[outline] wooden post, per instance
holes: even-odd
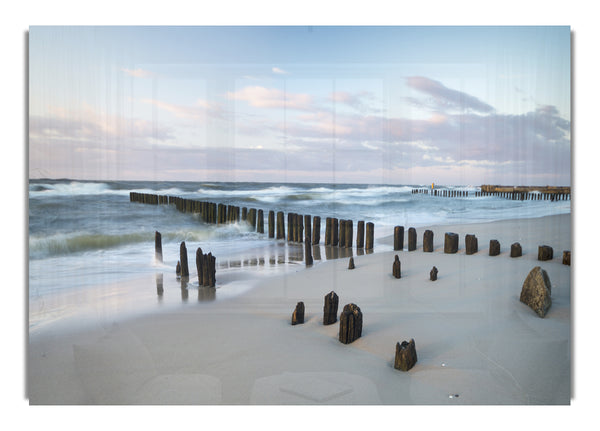
[[[350,257],[349,262],[348,269],[350,270],[355,269],[355,266],[353,257]]]
[[[401,263],[399,259],[398,255],[395,255],[394,262],[393,261],[392,275],[397,279],[401,278]]]
[[[434,236],[433,231],[429,230],[426,230],[423,235],[423,251],[426,252],[432,252],[434,251],[433,240]]]
[[[408,229],[408,252],[416,250],[417,246],[417,238],[416,229],[412,227]]]
[[[285,230],[284,217],[284,213],[280,210],[277,214],[277,239],[285,239]]]
[[[399,251],[403,250],[404,242],[404,227],[402,226],[395,226],[394,229],[394,251]]]
[[[332,218],[327,216],[326,220],[325,237],[325,244],[326,246],[331,245],[332,235],[331,230],[332,232]]]
[[[321,220],[320,216],[314,216],[313,219],[312,240],[312,244],[314,245],[318,245],[320,241]]]
[[[543,261],[552,260],[553,258],[553,251],[552,247],[545,245],[543,245],[538,247],[538,260]]]
[[[270,238],[274,238],[275,236],[275,214],[273,210],[270,210],[268,214],[268,237]]]
[[[339,223],[339,234],[338,239],[339,237],[339,244],[338,242],[339,247],[344,248],[346,245],[346,227],[345,229],[346,224],[346,220],[340,220]]]
[[[297,226],[295,242],[299,243],[303,243],[304,241],[303,228],[303,217],[301,214],[297,214],[296,217],[296,222]]]
[[[445,233],[444,253],[452,254],[457,252],[458,250],[458,243],[459,239],[458,234],[454,233],[447,233],[449,232]]]
[[[434,265],[432,269],[430,272],[430,279],[431,281],[435,281],[437,280],[438,270]]]
[[[333,291],[332,291],[324,297],[324,305],[323,324],[327,325],[335,323],[337,320],[337,312],[339,299],[337,294]]]
[[[353,227],[353,221],[351,220],[347,220],[346,223],[345,228],[346,234],[345,232],[345,237],[346,245],[345,243],[346,248],[352,248]]]
[[[247,220],[251,227],[253,231],[256,230],[257,224],[257,213],[255,208],[251,208],[250,210],[249,208]]]
[[[204,256],[201,248],[199,247],[196,252],[196,265],[198,277],[198,280],[199,286],[204,286],[203,271]]]
[[[161,236],[160,232],[156,231],[155,232],[155,260],[162,263],[163,262],[162,247],[162,243]]]
[[[491,241],[490,239],[489,250],[489,256],[496,256],[500,254],[500,244],[498,240],[492,239]]]
[[[332,246],[338,246],[338,240],[339,242],[338,233],[339,235],[338,228],[338,219],[336,218],[332,218],[332,225],[331,232],[332,236],[331,243]]]
[[[360,308],[355,304],[352,303],[345,306],[340,316],[340,320],[339,341],[345,344],[351,343],[362,336],[362,325],[363,317]]]
[[[311,215],[305,215],[304,218],[304,222],[305,232],[304,237],[310,241],[308,242],[312,242],[311,220]]]
[[[465,247],[466,253],[467,255],[471,255],[477,253],[478,249],[478,241],[476,236],[471,234],[467,234],[465,237]]]
[[[397,343],[396,348],[396,353],[394,363],[394,368],[400,370],[405,371],[409,371],[416,364],[417,360],[417,356],[414,339],[411,339],[410,342],[403,341],[402,344]]]
[[[293,311],[291,324],[294,325],[299,324],[303,324],[304,322],[304,317],[305,307],[303,302],[298,302],[294,311]]]
[[[522,256],[522,248],[520,244],[521,243],[516,242],[511,245],[511,252],[510,257],[518,257]]]
[[[180,252],[181,272],[181,276],[184,277],[189,277],[189,271],[187,255],[187,250],[186,245],[184,240],[180,245]]]
[[[264,214],[262,209],[260,209],[258,210],[257,219],[257,232],[260,233],[264,234]]]
[[[357,228],[357,236],[356,245],[357,249],[361,249],[364,248],[365,230],[365,222],[363,221],[358,221]]]
[[[215,287],[216,283],[216,258],[209,251],[208,255],[209,275],[209,279],[208,286],[211,287]]]
[[[368,250],[373,250],[374,242],[374,225],[371,221],[366,224],[366,244],[365,249]]]
[[[288,213],[287,218],[287,230],[288,228],[287,236],[287,241],[292,243],[293,239],[294,227],[293,218],[294,214],[292,213]]]

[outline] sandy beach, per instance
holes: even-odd
[[[562,264],[562,251],[571,249],[571,216],[567,214],[537,218],[417,229],[417,251],[406,250],[354,256],[356,268],[348,271],[348,258],[315,263],[310,269],[298,264],[298,271],[253,279],[252,286],[237,296],[218,301],[200,301],[205,292],[191,286],[187,291],[189,305],[133,317],[91,308],[91,325],[50,324],[29,333],[28,362],[28,396],[31,404],[263,404],[476,405],[570,404],[571,394],[571,267]],[[345,304],[356,303],[363,312],[363,336],[349,345],[338,341],[339,323],[323,326],[323,297],[333,290],[339,297],[338,315]],[[522,284],[531,269],[540,265],[548,274],[552,284],[552,306],[544,319],[519,301]],[[419,362],[407,373],[393,368],[396,343],[414,338]],[[443,253],[444,232],[459,233],[459,251],[455,255]],[[305,324],[291,326],[291,315],[298,301],[305,302]],[[164,277],[164,297],[182,295],[172,274]],[[473,255],[465,255],[465,234],[476,234],[480,251]],[[424,229],[434,231],[434,252],[426,253],[421,249]],[[553,246],[554,259],[542,262],[536,260],[539,245]],[[128,282],[156,297],[156,285],[146,279]],[[391,273],[395,253],[400,257],[402,277],[396,280]],[[496,238],[501,244],[500,256],[488,256],[489,241]],[[524,256],[510,258],[510,244],[520,242]],[[429,272],[434,265],[439,269],[438,281],[429,281]],[[382,241],[392,245],[391,236]]]

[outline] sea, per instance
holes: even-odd
[[[460,224],[571,213],[571,201],[527,200],[522,201],[490,196],[475,198],[479,185],[434,186],[439,191],[468,191],[470,196],[452,198],[412,193],[416,189],[428,189],[432,185],[418,184],[397,185],[359,184],[127,181],[89,181],[65,179],[30,179],[29,184],[28,209],[28,303],[30,332],[56,321],[80,322],[83,316],[95,315],[108,322],[119,314],[137,315],[153,311],[230,298],[252,288],[257,280],[275,274],[304,270],[302,245],[268,238],[267,234],[256,233],[246,222],[217,225],[204,223],[199,215],[177,211],[174,205],[151,205],[129,201],[130,192],[166,195],[263,210],[265,231],[269,231],[267,217],[269,210],[321,217],[321,246],[314,248],[315,266],[331,259],[361,254],[362,250],[334,250],[324,245],[325,218],[352,219],[356,230],[358,220],[374,223],[375,253],[393,249],[381,240],[393,234],[394,226],[415,227],[449,224]],[[195,278],[195,255],[197,247],[216,256],[216,287],[208,292]],[[177,277],[175,271],[182,241],[186,243],[191,278],[184,282]],[[155,230],[162,235],[163,261],[155,259]],[[126,283],[142,279],[143,283]]]

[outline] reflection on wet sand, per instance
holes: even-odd
[[[160,300],[162,300],[163,292],[164,294],[163,283],[163,273],[160,273],[156,274],[156,282],[157,294]]]
[[[214,301],[216,298],[216,288],[212,287],[208,287],[200,286],[198,289],[198,301],[201,302],[210,301]]]
[[[238,269],[243,269],[265,267],[277,268],[279,266],[283,267],[290,264],[301,264],[305,258],[304,246],[300,244],[280,242],[271,243],[263,248],[251,250],[240,255],[234,259],[229,259],[225,257],[217,257],[216,264],[217,269],[232,274]],[[312,253],[314,261],[328,260],[341,259],[373,253],[373,250],[366,250],[358,248],[318,245],[312,245]],[[188,277],[182,277],[178,275],[177,279],[180,283],[181,299],[184,303],[189,300],[189,290],[198,289],[198,302],[215,301],[217,288],[200,286],[193,273]],[[163,274],[159,272],[156,276],[157,295],[161,301],[164,293],[163,282]],[[230,272],[225,270],[235,270]],[[217,283],[219,278],[217,274]]]

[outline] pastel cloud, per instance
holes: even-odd
[[[173,113],[176,117],[190,119],[196,121],[206,121],[207,118],[220,119],[224,119],[226,116],[224,108],[218,103],[209,102],[199,98],[193,106],[175,104],[153,99],[143,99],[142,102],[153,105],[161,109]]]
[[[286,75],[290,73],[278,67],[273,67],[272,70],[273,73],[277,74]]]
[[[337,91],[331,93],[330,98],[333,102],[342,104],[350,107],[357,111],[362,113],[373,112],[377,112],[378,110],[372,108],[370,104],[375,98],[373,94],[369,92],[364,91],[356,93],[352,93],[344,91]]]
[[[432,98],[436,107],[442,109],[458,109],[462,111],[472,111],[482,113],[492,113],[495,108],[475,97],[463,92],[448,88],[438,81],[433,80],[422,76],[406,77],[406,84],[410,87],[428,95]]]
[[[155,74],[152,72],[138,68],[136,69],[132,69],[122,68],[121,70],[127,74],[127,75],[138,78],[149,78],[154,76]]]
[[[267,88],[260,86],[249,86],[235,92],[227,92],[226,97],[231,100],[238,100],[247,102],[251,106],[257,108],[265,108],[305,110],[311,110],[313,107],[313,101],[311,96],[307,94],[297,93],[291,93],[272,88]]]

